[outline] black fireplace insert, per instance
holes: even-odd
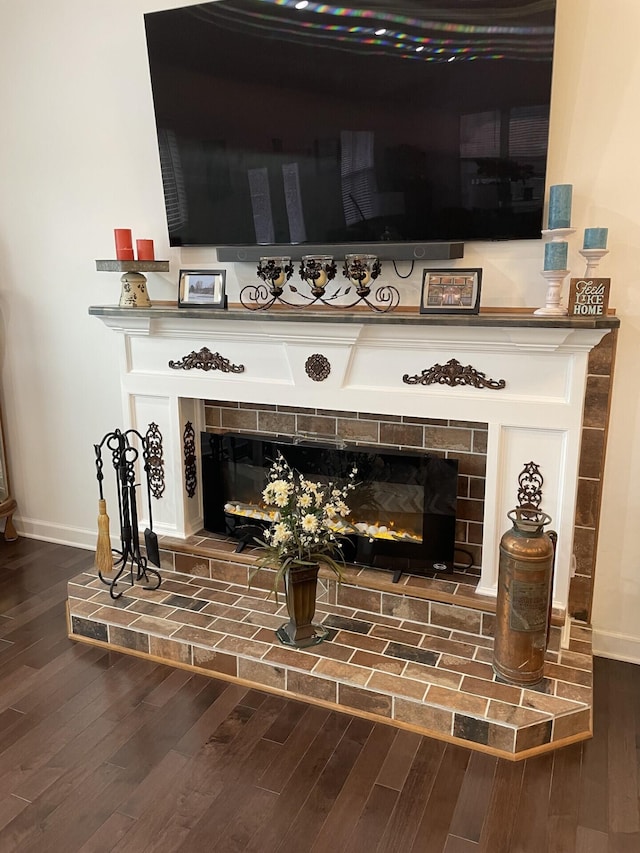
[[[347,562],[393,571],[398,578],[401,573],[428,574],[453,571],[458,471],[457,460],[370,446],[342,447],[318,443],[281,440],[231,433],[201,433],[204,526],[207,531],[237,538],[239,550],[247,544],[254,544],[271,520],[261,498],[270,466],[280,451],[291,467],[317,482],[345,482],[354,465],[359,469],[355,479],[359,487],[348,497],[351,514],[348,520],[355,531],[345,538],[344,555]]]

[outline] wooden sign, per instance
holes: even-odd
[[[606,316],[609,302],[610,278],[571,278],[568,301],[568,316]]]

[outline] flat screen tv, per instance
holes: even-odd
[[[144,15],[170,245],[243,246],[541,238],[556,0],[353,0],[348,7],[293,0],[222,0]]]

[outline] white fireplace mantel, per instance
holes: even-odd
[[[531,460],[539,466],[544,478],[542,509],[552,517],[558,540],[553,606],[565,610],[568,600],[582,420],[589,352],[619,321],[613,316],[585,319],[537,317],[531,314],[421,315],[415,311],[386,315],[340,312],[219,310],[154,306],[143,309],[96,306],[88,310],[121,336],[121,380],[125,425],[145,432],[149,423],[156,422],[163,437],[166,489],[162,499],[154,502],[154,523],[158,532],[182,539],[203,527],[200,485],[191,499],[185,494],[183,436],[186,422],[192,423],[197,435],[204,424],[204,399],[210,399],[488,423],[487,462],[482,570],[478,592],[495,595],[500,537],[508,525],[506,514],[515,505],[519,472]],[[474,384],[407,384],[402,377],[417,375],[453,359],[472,369],[471,375],[504,382],[504,388],[478,387]],[[190,366],[188,357],[205,349],[241,369],[241,373]],[[307,359],[316,353],[325,357],[330,365],[329,375],[321,380],[306,373]],[[169,367],[186,359],[186,368]]]

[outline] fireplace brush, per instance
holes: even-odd
[[[104,476],[102,471],[103,465],[101,456],[100,445],[94,445],[96,456],[97,477],[99,488],[99,501],[98,508],[99,512],[97,521],[98,531],[96,550],[96,565],[99,571],[105,574],[109,573],[113,567],[113,555],[110,537],[110,522],[103,493],[103,482]]]

